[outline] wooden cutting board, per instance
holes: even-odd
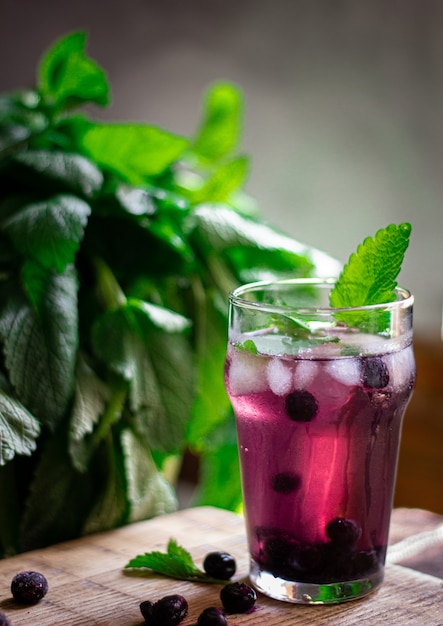
[[[209,551],[220,550],[228,551],[235,557],[238,565],[237,580],[247,579],[248,563],[242,518],[232,513],[210,507],[200,507],[185,510],[108,532],[90,536],[44,549],[30,552],[0,561],[0,610],[6,613],[13,626],[83,626],[142,626],[144,622],[139,610],[139,603],[144,600],[154,601],[165,595],[178,592],[187,598],[189,605],[189,616],[182,622],[183,626],[195,625],[198,616],[205,607],[213,605],[220,606],[219,593],[221,586],[177,581],[150,574],[141,576],[123,572],[123,568],[130,558],[146,551],[165,550],[168,539],[173,537],[190,552],[195,562],[201,567],[204,557]],[[274,601],[259,594],[254,612],[249,614],[229,616],[229,625],[270,626],[336,626],[420,625],[443,626],[443,580],[397,565],[387,565],[386,578],[381,589],[365,599],[332,606],[301,606]],[[47,596],[34,606],[19,606],[10,596],[10,583],[13,575],[24,568],[41,571],[48,578],[49,588]]]

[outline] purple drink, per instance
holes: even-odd
[[[397,337],[363,334],[341,328],[322,330],[320,339],[291,342],[276,326],[273,312],[274,327],[243,333],[232,331],[226,360],[225,383],[236,416],[247,534],[251,559],[251,579],[260,590],[276,598],[299,602],[335,602],[365,595],[382,582],[394,488],[402,419],[414,385],[415,369],[410,333],[402,333]]]

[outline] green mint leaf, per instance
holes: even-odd
[[[204,160],[211,162],[217,161],[224,157],[234,150],[240,138],[243,109],[243,102],[241,92],[234,85],[227,83],[216,83],[208,90],[204,103],[204,117],[192,147],[193,151]]]
[[[74,373],[78,342],[78,321],[77,298],[78,282],[76,270],[70,265],[64,274],[56,274],[42,270],[37,264],[30,264],[26,279],[33,272],[33,277],[26,286],[30,293],[32,281],[32,295],[34,308],[19,290],[10,296],[6,304],[0,311],[0,335],[3,345],[5,364],[13,387],[18,397],[37,418],[53,427],[63,417],[74,390]]]
[[[106,311],[96,319],[92,329],[92,340],[95,353],[100,358],[113,370],[127,380],[132,380],[135,375],[138,361],[146,350],[146,343],[150,341],[154,330],[167,333],[179,334],[189,327],[189,321],[182,316],[167,309],[137,299],[131,298],[123,303],[118,309]]]
[[[77,358],[75,390],[69,424],[68,441],[68,450],[74,467],[80,472],[86,472],[91,455],[95,448],[97,441],[87,436],[92,433],[105,409],[106,403],[110,401],[111,391],[89,366],[81,352]]]
[[[96,63],[85,54],[86,36],[85,32],[74,32],[60,39],[43,56],[38,67],[38,88],[46,99],[57,107],[72,106],[86,102],[94,103],[105,107],[109,102],[109,87],[105,73]]]
[[[257,355],[258,352],[257,347],[253,340],[249,339],[243,342],[237,342],[234,346],[236,350],[247,353],[255,355]]]
[[[93,505],[82,528],[82,534],[88,534],[96,532],[100,529],[109,529],[122,524],[127,520],[128,507],[127,496],[127,489],[125,473],[122,468],[123,458],[121,447],[116,437],[108,437],[104,439],[102,451],[105,451],[106,461],[106,476],[100,485],[99,491],[94,494]]]
[[[37,420],[15,396],[4,378],[0,374],[0,466],[14,458],[15,454],[24,455],[30,455],[36,448],[36,441],[40,432],[40,425]]]
[[[157,573],[168,577],[196,582],[219,583],[224,582],[213,578],[204,573],[194,562],[190,553],[171,538],[168,543],[166,553],[158,551],[149,552],[139,555],[132,559],[125,565],[125,569],[140,570],[151,570]]]
[[[33,135],[38,134],[45,130],[48,125],[48,120],[45,114],[35,108],[40,96],[34,91],[31,90],[9,94],[0,95],[0,154],[8,152],[12,153],[14,149],[21,148]]]
[[[206,202],[223,202],[228,200],[230,196],[244,185],[248,172],[249,166],[249,162],[248,158],[241,156],[226,162],[222,165],[216,168],[214,173],[201,187],[190,194],[191,201],[195,204]]]
[[[181,316],[166,309],[130,298],[125,305],[116,310],[106,312],[96,320],[93,329],[92,340],[95,353],[108,368],[123,377],[130,385],[129,395],[134,428],[145,443],[152,449],[168,452],[179,449],[183,441],[194,391],[194,380],[193,358],[188,339],[182,334],[188,328],[188,321]]]
[[[128,213],[137,216],[143,215],[147,216],[156,213],[156,207],[153,199],[150,193],[146,189],[135,187],[123,183],[121,184],[117,184],[114,194],[119,205]]]
[[[208,439],[212,439],[212,433],[215,427],[224,421],[230,405],[226,392],[223,377],[219,375],[223,370],[226,353],[226,312],[220,309],[217,296],[212,289],[206,289],[200,284],[196,289],[200,289],[199,298],[200,323],[196,325],[196,373],[195,396],[191,411],[191,416],[187,426],[186,439],[191,449],[200,450],[205,447],[205,443]],[[208,394],[208,389],[212,390]]]
[[[123,512],[118,515],[110,515],[120,504],[120,509],[124,511],[125,506],[123,478],[118,475],[118,463],[111,452],[105,450],[98,463],[93,466],[95,472],[104,471],[106,479],[99,486],[91,480],[91,474],[81,474],[74,468],[66,451],[65,436],[65,429],[60,428],[39,444],[41,454],[37,456],[37,463],[30,476],[28,495],[24,504],[24,512],[21,520],[20,549],[30,550],[31,546],[56,544],[64,537],[72,537],[82,534],[84,518],[89,511],[93,502],[95,507],[101,498],[103,489],[108,488],[110,505],[107,516],[103,515],[103,525],[98,527],[107,528],[114,522],[122,524]],[[109,449],[114,444],[111,437],[106,440]],[[83,515],[79,517],[78,510],[83,510]]]
[[[179,158],[188,146],[187,139],[156,127],[144,124],[93,124],[84,127],[82,136],[80,126],[77,127],[78,135],[77,140],[85,154],[98,165],[119,175],[129,183],[137,186],[145,184],[149,178],[160,175]]]
[[[314,268],[321,270],[323,276],[338,275],[339,263],[320,251],[307,246],[264,223],[245,217],[234,210],[228,208],[224,205],[214,205],[204,204],[195,208],[192,214],[194,225],[192,236],[197,239],[197,244],[206,255],[227,257],[229,262],[223,265],[235,268],[240,282],[249,282],[272,276],[279,272],[292,275],[309,276]]]
[[[44,201],[27,205],[5,220],[2,225],[4,231],[9,235],[17,249],[27,258],[38,263],[46,269],[62,273],[68,265],[74,262],[75,256],[83,237],[90,211],[89,205],[75,196],[65,194],[55,196]]]
[[[65,190],[88,197],[92,196],[100,190],[103,183],[103,174],[97,166],[83,156],[56,150],[30,150],[18,154],[14,161],[23,166],[22,180],[26,177],[28,183],[33,181],[33,177],[41,186],[43,181],[47,181],[53,188]]]
[[[177,509],[177,500],[173,488],[156,466],[149,450],[137,434],[128,428],[121,432],[121,442],[127,487],[126,494],[129,506],[128,517],[128,522],[136,522],[156,516],[173,512]]]
[[[405,253],[408,246],[411,226],[408,222],[397,225],[392,224],[378,231],[374,237],[368,237],[358,247],[356,252],[351,255],[330,295],[330,304],[334,307],[355,307],[378,304],[392,301],[395,297],[394,290],[397,284],[396,280],[401,268]]]
[[[150,325],[158,329],[170,333],[181,333],[186,331],[190,328],[191,324],[189,319],[171,310],[137,298],[128,298],[127,304],[128,308],[135,314],[142,328],[145,327],[143,333],[148,332]]]

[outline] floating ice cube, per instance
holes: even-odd
[[[293,381],[293,374],[290,365],[286,363],[282,360],[277,358],[272,358],[267,365],[267,374],[269,386],[274,394],[280,396],[288,394],[292,387]]]
[[[269,359],[255,356],[250,354],[234,351],[229,369],[228,378],[229,391],[233,396],[265,391],[268,387],[266,369]]]
[[[391,385],[395,388],[406,385],[410,382],[411,377],[415,369],[415,361],[412,347],[410,347],[390,354],[385,357],[384,358],[389,370],[390,380]]]
[[[345,371],[335,370],[332,374],[330,366],[331,362],[323,362],[319,367],[318,375],[315,380],[315,388],[311,388],[322,410],[326,412],[330,411],[334,411],[341,406],[345,404],[349,396],[351,389],[355,384],[348,379],[342,380],[339,377],[345,376]],[[359,382],[359,376],[356,376],[355,383]]]
[[[326,365],[326,369],[330,376],[331,376],[337,381],[345,385],[349,385],[349,386],[358,384],[360,380],[360,371],[359,362],[357,359],[349,358],[342,358],[328,361]]]
[[[308,388],[313,381],[316,375],[318,369],[318,365],[315,360],[306,359],[304,360],[298,360],[296,364],[294,378],[294,385],[296,389],[304,389]]]

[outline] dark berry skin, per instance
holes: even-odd
[[[357,542],[361,534],[361,528],[355,521],[345,518],[335,518],[328,523],[326,527],[326,533],[329,538],[335,545],[344,546],[352,546]]]
[[[363,576],[376,571],[380,567],[380,563],[377,554],[374,550],[367,550],[358,552],[353,556],[353,561],[352,561],[355,577]]]
[[[368,388],[375,389],[384,389],[389,383],[389,374],[387,366],[380,357],[363,357],[361,364],[361,374],[363,385]]]
[[[301,481],[300,477],[296,474],[289,472],[283,472],[274,475],[272,479],[272,488],[275,492],[283,494],[289,494],[295,491],[300,487]]]
[[[254,556],[255,560],[265,569],[275,575],[290,580],[311,580],[311,576],[315,576],[322,567],[322,556],[321,547],[316,545],[301,544],[291,535],[277,530],[267,529],[257,529],[257,533],[262,547],[260,553]]]
[[[225,613],[220,609],[216,607],[209,607],[204,609],[198,618],[197,622],[197,626],[227,626],[228,622]]]
[[[18,572],[13,578],[11,584],[11,592],[15,600],[24,604],[34,604],[41,600],[46,594],[48,590],[48,582],[44,575],[38,572],[30,570]]]
[[[139,607],[142,614],[142,615],[147,623],[149,622],[147,621],[151,618],[153,603],[147,600],[140,603]]]
[[[7,617],[4,613],[0,613],[0,626],[11,626],[11,623]]]
[[[238,613],[244,613],[252,609],[256,601],[256,593],[250,586],[245,583],[234,582],[236,583],[229,583],[223,587],[220,593],[220,598],[226,612],[233,614]]]
[[[203,568],[208,575],[219,580],[228,580],[236,573],[236,563],[234,559],[230,554],[223,552],[211,552],[206,555],[203,564]]]
[[[314,396],[308,390],[297,390],[288,394],[285,399],[285,409],[287,414],[291,420],[299,422],[309,422],[317,415],[318,409],[318,403]]]
[[[149,626],[176,626],[188,615],[188,603],[184,597],[176,594],[173,594],[162,598],[156,602],[145,601],[140,604],[140,610],[146,622]]]

